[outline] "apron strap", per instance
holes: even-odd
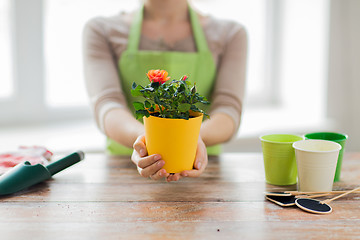
[[[137,51],[139,46],[140,40],[142,23],[143,19],[144,5],[142,5],[139,10],[135,14],[133,22],[131,25],[128,39],[128,43],[127,50],[133,51]]]
[[[142,24],[143,19],[144,5],[142,5],[139,10],[135,14],[133,22],[131,25],[129,34],[127,50],[132,51],[138,51],[140,40]],[[202,28],[196,13],[188,4],[189,13],[192,29],[196,46],[198,52],[207,52],[209,51],[205,35]]]
[[[198,52],[207,52],[209,51],[206,39],[204,32],[202,28],[196,12],[188,5],[190,17],[192,28],[193,33],[196,46]]]

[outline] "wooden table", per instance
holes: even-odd
[[[360,237],[360,194],[353,194],[332,202],[333,213],[326,215],[317,215],[304,212],[296,207],[283,208],[264,199],[264,191],[296,189],[296,186],[282,187],[267,185],[264,180],[263,162],[261,153],[233,153],[210,158],[206,171],[199,179],[183,179],[178,182],[153,181],[139,176],[135,167],[128,158],[108,157],[102,154],[87,154],[84,161],[55,175],[53,179],[11,196],[0,197],[0,239],[165,239],[319,239],[352,239]],[[360,185],[360,153],[347,153],[343,162],[342,181],[334,185],[334,189],[350,189]]]

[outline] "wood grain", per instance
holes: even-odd
[[[282,187],[265,184],[262,155],[258,153],[235,153],[233,154],[224,154],[219,157],[210,157],[207,169],[200,178],[190,179],[182,179],[178,182],[154,181],[140,177],[131,161],[125,157],[108,157],[102,154],[87,154],[84,161],[56,175],[50,180],[32,187],[16,194],[0,198],[0,239],[40,239],[250,239],[355,239],[360,237],[360,194],[352,194],[331,203],[333,213],[326,215],[311,214],[294,207],[283,208],[265,200],[263,192],[269,191],[295,190],[297,186],[288,186]],[[334,190],[352,189],[360,185],[360,153],[346,153],[343,160],[342,181],[334,184]]]

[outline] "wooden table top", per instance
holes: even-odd
[[[295,190],[296,186],[281,187],[265,184],[262,153],[228,153],[217,157],[210,157],[207,169],[199,179],[183,179],[178,182],[154,181],[140,177],[129,158],[119,157],[108,157],[103,154],[86,154],[85,160],[57,174],[50,180],[13,195],[0,198],[0,239],[151,239],[325,239],[352,239],[360,237],[360,194],[352,194],[331,203],[333,213],[326,215],[318,215],[305,212],[296,207],[283,208],[264,199],[264,191]],[[351,189],[360,185],[360,153],[346,153],[343,160],[342,181],[334,184],[334,190]]]

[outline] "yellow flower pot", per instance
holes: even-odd
[[[145,134],[147,151],[149,155],[156,154],[160,154],[165,162],[164,169],[169,173],[177,173],[185,170],[189,170],[193,169],[197,147],[198,139],[203,116],[204,115],[200,113],[188,120],[163,118],[153,116],[147,117],[149,118],[144,117]]]

